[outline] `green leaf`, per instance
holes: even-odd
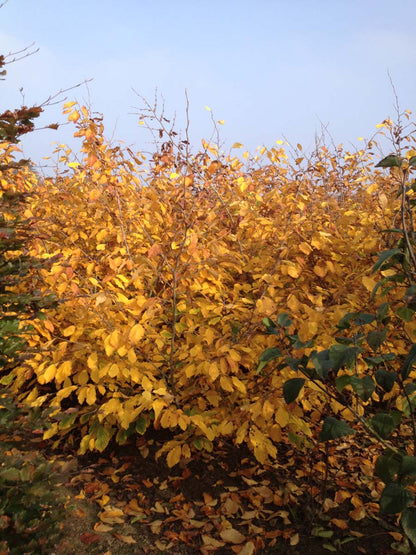
[[[347,345],[353,345],[355,344],[355,340],[353,338],[345,337],[341,337],[337,336],[336,335],[335,340],[338,344]]]
[[[270,318],[267,317],[262,320],[263,325],[266,327],[266,333],[268,334],[279,335],[280,332],[279,331],[276,325]]]
[[[413,344],[410,350],[408,355],[403,364],[401,371],[401,376],[404,381],[409,375],[413,365],[415,363],[416,359],[416,344]]]
[[[13,467],[11,467],[0,471],[0,480],[15,482],[20,480],[20,472],[17,468]]]
[[[393,514],[400,513],[410,505],[411,505],[414,499],[414,496],[411,492],[401,485],[395,482],[390,482],[385,487],[380,498],[380,512],[386,514]]]
[[[402,306],[404,307],[399,307],[396,311],[396,313],[402,320],[406,322],[410,322],[413,317],[415,310],[414,309],[407,306],[406,307]]]
[[[397,372],[389,372],[383,369],[379,369],[375,371],[375,378],[377,383],[384,391],[389,392],[393,389],[397,376]]]
[[[294,378],[286,381],[283,385],[283,395],[286,403],[289,404],[296,400],[306,380],[303,378]]]
[[[395,428],[395,423],[391,415],[386,413],[378,413],[370,420],[370,424],[379,435],[385,440]]]
[[[412,156],[408,161],[409,165],[415,167],[416,169],[416,156]]]
[[[416,391],[416,384],[412,382],[408,383],[404,386],[404,390],[406,394],[410,396],[410,395]]]
[[[384,264],[386,261],[390,259],[396,255],[401,253],[400,249],[396,248],[392,249],[391,249],[381,252],[379,255],[378,261],[376,263],[373,267],[372,270],[373,273],[380,269]]]
[[[357,314],[352,322],[356,325],[364,325],[369,324],[375,321],[377,317],[373,314],[367,313],[357,313]]]
[[[292,348],[296,350],[299,349],[305,348],[309,348],[313,346],[313,339],[309,340],[306,342],[304,342],[300,339],[298,334],[294,334],[292,335],[287,335],[287,336],[291,343],[292,344]]]
[[[395,477],[399,472],[401,464],[402,455],[387,449],[377,459],[375,465],[375,474],[386,484],[394,481]]]
[[[259,362],[256,373],[258,373],[272,360],[274,360],[281,357],[282,356],[282,352],[279,348],[275,347],[271,347],[262,352],[259,358]]]
[[[341,330],[348,329],[351,327],[351,323],[352,319],[356,316],[356,313],[348,313],[342,318],[336,326],[337,328]]]
[[[147,421],[143,416],[139,416],[139,417],[136,422],[135,426],[136,432],[142,435],[145,433],[148,425]]]
[[[335,384],[338,391],[341,392],[347,386],[351,384],[351,376],[347,374],[343,374],[345,375],[340,376],[335,380]]]
[[[385,302],[380,305],[377,310],[377,321],[381,323],[387,316],[389,311],[390,305],[388,302]]]
[[[327,538],[331,538],[334,534],[334,532],[330,530],[326,530],[326,529],[320,526],[319,526],[312,528],[311,535],[318,537]]]
[[[201,438],[195,438],[193,441],[193,443],[194,447],[198,450],[202,450],[203,449],[203,445],[202,440]]]
[[[97,437],[95,441],[95,446],[101,453],[107,447],[110,440],[113,434],[113,430],[105,428],[104,426],[100,426],[97,431]]]
[[[366,338],[369,345],[374,351],[377,351],[381,345],[385,340],[386,338],[387,332],[386,328],[382,330],[375,330],[371,331],[368,333]]]
[[[64,414],[59,424],[59,429],[63,430],[65,429],[69,429],[74,423],[78,415],[76,411],[75,413],[69,414]]]
[[[360,347],[354,347],[346,345],[335,344],[330,347],[329,352],[329,357],[332,362],[331,367],[334,371],[336,373],[345,366],[350,369],[354,364],[356,360],[357,355],[363,351]]]
[[[416,457],[412,456],[404,455],[403,454],[399,472],[402,480],[405,477],[410,475],[414,478],[416,478]]]
[[[281,327],[286,328],[290,327],[291,323],[292,325],[292,321],[291,319],[287,313],[283,313],[279,315],[277,319],[277,322]]]
[[[402,512],[401,519],[401,524],[406,535],[410,540],[416,548],[416,507],[408,507]],[[415,161],[416,163],[416,157],[414,157]]]
[[[316,369],[319,376],[324,380],[327,376],[329,371],[332,367],[333,363],[329,355],[329,350],[324,350],[320,352],[313,351],[310,356],[310,360]]]
[[[358,396],[361,399],[365,402],[370,399],[375,389],[375,385],[373,379],[369,376],[365,376],[361,379],[357,376],[351,376],[351,385],[354,391]]]
[[[402,160],[399,156],[393,155],[389,155],[381,160],[378,164],[375,165],[376,168],[380,167],[381,168],[400,167],[402,164]]]
[[[346,422],[338,420],[332,417],[326,417],[321,431],[319,437],[319,441],[326,441],[342,437],[356,433]]]

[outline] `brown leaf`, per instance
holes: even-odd
[[[228,528],[221,531],[220,534],[221,539],[228,543],[239,544],[243,543],[245,541],[246,537],[237,530],[233,528]]]
[[[80,540],[85,544],[89,545],[100,540],[100,536],[96,534],[88,533],[84,533],[79,536]]]
[[[122,510],[112,506],[108,506],[106,510],[102,512],[98,515],[101,521],[108,524],[120,524],[124,522],[124,514]]]
[[[255,551],[255,546],[253,542],[249,541],[249,542],[245,544],[241,550],[239,551],[239,555],[252,555]]]
[[[362,506],[354,509],[349,512],[349,515],[353,520],[358,521],[364,519],[366,516],[366,511],[364,506]]]
[[[202,535],[201,538],[204,545],[204,546],[215,547],[215,548],[224,546],[224,542],[221,542],[210,536],[204,535]]]
[[[163,521],[161,520],[154,520],[150,525],[150,526],[152,533],[157,534],[159,534],[162,526],[163,525]]]
[[[348,529],[348,525],[346,521],[341,519],[333,518],[329,521],[339,528],[343,530],[344,530]]]
[[[113,536],[123,542],[127,544],[133,544],[137,543],[135,539],[131,536],[122,535],[117,533],[114,533]]]
[[[292,546],[296,546],[299,542],[299,535],[300,534],[296,533],[290,538],[290,545]]]
[[[97,522],[94,526],[94,530],[97,532],[103,533],[108,532],[113,530],[113,527],[102,523],[103,522]]]

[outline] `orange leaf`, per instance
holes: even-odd
[[[346,521],[341,519],[333,518],[329,521],[339,528],[343,530],[344,530],[348,529],[348,525]]]

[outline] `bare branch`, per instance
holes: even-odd
[[[62,95],[77,88],[90,82],[94,79],[90,78],[83,81],[77,84],[64,89],[60,89],[59,91],[52,95],[48,97],[45,101],[41,103],[39,107],[44,108],[42,107],[49,106],[50,106],[58,104],[67,99],[65,98],[60,98],[61,96]],[[53,102],[51,102],[55,100],[57,101]]]
[[[10,52],[4,56],[4,65],[13,63],[19,61],[32,55],[38,52],[39,48],[33,50],[29,50],[35,46],[35,41],[24,48],[18,51],[14,52]]]

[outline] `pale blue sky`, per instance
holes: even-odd
[[[177,113],[178,126],[183,125],[185,108],[184,89],[189,90],[191,141],[199,146],[201,138],[208,139],[212,129],[207,105],[212,109],[216,120],[225,119],[221,137],[229,148],[236,140],[252,151],[259,145],[271,146],[284,136],[307,147],[313,145],[315,134],[324,122],[337,143],[356,144],[358,136],[369,137],[375,132],[375,125],[388,116],[394,117],[394,98],[387,72],[392,76],[402,108],[416,112],[416,0],[353,0],[258,0],[254,1],[144,0],[9,0],[0,11],[0,53],[17,50],[34,41],[41,50],[36,55],[7,67],[8,79],[0,84],[0,110],[18,105],[21,100],[19,88],[24,87],[26,103],[43,102],[50,94],[89,78],[94,79],[88,86],[68,92],[68,99],[89,102],[94,110],[103,113],[106,135],[139,149],[149,150],[149,137],[132,114],[142,104],[132,88],[152,101],[156,86],[165,99],[167,116]],[[51,141],[75,143],[67,126],[56,132],[42,131],[23,140],[24,152],[36,161],[51,151]],[[65,121],[58,106],[48,109],[44,122]]]

